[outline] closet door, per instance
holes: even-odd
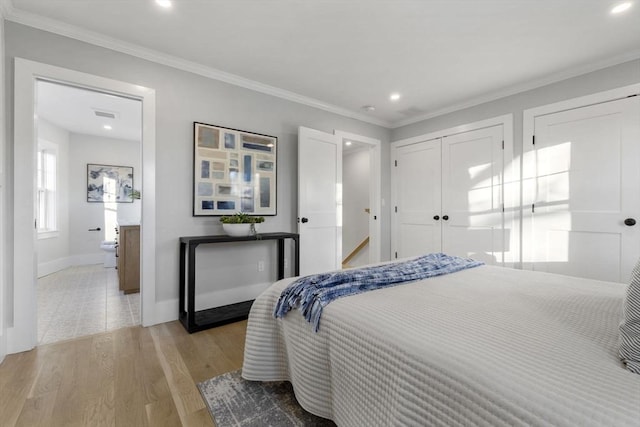
[[[503,128],[501,125],[447,136],[442,139],[442,251],[447,254],[473,258],[489,264],[502,264],[504,251],[503,188]]]
[[[627,282],[632,268],[640,255],[640,225],[633,223],[640,220],[640,98],[637,96],[535,117],[534,130],[535,139],[526,143],[523,167],[523,183],[526,220],[524,225],[523,254],[525,265],[536,270],[610,281]]]
[[[391,257],[401,258],[426,254],[432,252],[441,252],[441,242],[440,214],[441,206],[441,142],[439,138],[400,147],[396,151],[395,175],[394,186],[395,202],[394,211],[395,219],[394,224],[395,252]]]

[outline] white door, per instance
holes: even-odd
[[[300,235],[300,274],[305,275],[340,269],[342,251],[341,247],[342,165],[342,149],[339,137],[312,129],[300,127],[298,143],[298,231]]]
[[[640,97],[633,97],[535,117],[534,138],[525,148],[523,171],[524,194],[529,218],[525,225],[523,240],[524,263],[537,270],[618,282],[627,282],[633,266],[640,256],[640,225],[625,225],[625,219],[629,224],[640,219]]]
[[[395,240],[393,258],[403,258],[441,251],[441,142],[440,138],[399,147],[396,151],[396,158],[394,163],[395,175],[394,185],[395,203],[392,214],[394,218],[394,234]]]
[[[504,243],[503,200],[503,126],[491,127],[453,135],[442,138],[442,251],[447,254],[476,259],[492,265],[503,263]]]

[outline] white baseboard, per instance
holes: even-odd
[[[105,253],[103,252],[97,252],[99,253],[73,255],[69,257],[70,261],[70,265],[74,266],[81,265],[101,264],[104,263]]]
[[[254,299],[273,283],[269,282],[267,283],[263,283],[239,287],[205,293],[196,295],[196,311],[205,309],[218,307],[235,303]]]
[[[90,254],[74,255],[67,257],[41,263],[38,264],[37,277],[40,278],[45,276],[62,270],[72,266],[99,264],[104,263],[104,253],[94,253]]]
[[[70,267],[70,262],[69,258],[60,258],[55,260],[41,263],[38,264],[37,273],[37,277],[40,278],[67,268]]]
[[[178,319],[178,315],[179,299],[171,299],[173,300],[160,301],[155,303],[155,312],[150,324],[145,324],[143,321],[143,326],[151,326],[157,324],[173,321]]]
[[[196,311],[202,310],[254,299],[268,287],[273,283],[269,282],[252,285],[200,294],[196,295]],[[155,309],[154,324],[162,323],[176,320],[178,319],[179,303],[178,299],[169,300],[156,302]]]

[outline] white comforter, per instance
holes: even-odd
[[[452,274],[339,299],[325,307],[317,334],[298,311],[292,311],[283,319],[274,319],[273,310],[280,293],[293,279],[276,282],[255,301],[250,314],[246,340],[243,377],[249,380],[290,380],[301,405],[311,413],[334,420],[339,426],[468,426],[472,425],[640,426],[640,376],[627,371],[618,358],[618,328],[625,285],[489,266],[483,266]]]

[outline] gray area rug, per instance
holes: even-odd
[[[318,417],[305,411],[295,399],[292,386],[289,382],[261,382],[247,381],[241,378],[241,371],[239,370],[218,376],[198,384],[199,389],[215,422],[217,427],[244,427],[248,426],[265,427],[270,426],[277,427],[300,426],[326,427],[335,426],[332,421]]]

